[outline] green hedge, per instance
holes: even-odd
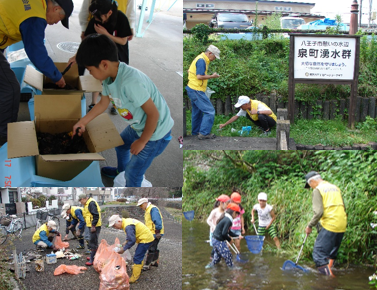
[[[286,100],[288,96],[289,45],[289,39],[278,39],[270,38],[252,41],[244,40],[218,40],[210,38],[208,42],[194,36],[185,36],[183,43],[183,66],[184,70],[183,85],[183,95],[187,97],[185,89],[188,80],[187,71],[193,59],[211,44],[216,45],[221,51],[221,59],[211,62],[208,70],[208,74],[216,72],[222,77],[209,80],[208,86],[216,92],[212,98],[225,100],[227,95],[236,98],[241,95],[253,96],[258,93],[267,94],[275,92]],[[359,96],[368,97],[377,96],[377,37],[373,36],[362,36],[360,48],[360,70],[358,92]],[[318,99],[327,100],[348,98],[350,94],[350,85],[318,85],[296,84],[295,99],[299,101],[314,101]]]

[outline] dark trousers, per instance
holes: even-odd
[[[7,124],[12,122],[16,122],[18,114],[20,98],[20,85],[13,70],[10,67],[10,65],[3,54],[3,50],[0,50],[0,136],[4,137],[7,136]]]
[[[96,251],[98,247],[98,242],[99,236],[101,229],[101,227],[96,227],[96,232],[92,233],[91,231],[90,233],[90,227],[89,229],[90,235],[89,248]]]
[[[258,115],[258,120],[256,121],[252,120],[248,114],[247,117],[256,125],[262,128],[264,132],[268,130],[276,125],[276,121],[271,117],[267,115],[261,114]]]
[[[339,233],[331,232],[323,228],[322,228],[319,233],[316,239],[313,250],[312,256],[317,268],[318,267],[329,264],[329,259],[336,259],[339,248],[343,239],[344,233]]]
[[[160,239],[154,239],[154,240],[151,244],[148,250],[148,254],[154,254],[158,249],[158,247],[157,249]]]

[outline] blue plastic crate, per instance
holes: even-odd
[[[68,181],[61,181],[43,177],[36,175],[35,164],[35,156],[10,159],[7,158],[7,142],[0,149],[0,160],[4,161],[6,166],[0,166],[0,178],[4,181],[11,181],[10,187],[62,187],[104,187],[101,176],[99,161],[93,161],[88,167],[75,177]]]

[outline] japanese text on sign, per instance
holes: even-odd
[[[356,46],[356,42],[354,38],[329,38],[306,36],[296,36],[295,39],[294,64],[294,78],[298,79],[325,79],[348,80],[353,80]]]
[[[7,176],[5,176],[4,188],[5,187],[11,187],[11,175]],[[11,167],[11,160],[5,160],[5,167]]]

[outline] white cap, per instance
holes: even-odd
[[[236,108],[238,108],[245,104],[248,104],[250,102],[250,98],[246,96],[241,96],[238,98],[238,102],[235,105]]]
[[[212,45],[211,45],[206,49],[209,51],[214,54],[217,59],[220,59],[220,51],[216,46]]]
[[[146,198],[142,198],[138,200],[138,202],[137,206],[139,206],[143,204],[144,203],[148,203],[148,199]]]
[[[68,204],[64,204],[62,208],[62,209],[66,211],[66,210],[70,209],[71,205],[67,203]]]
[[[263,192],[262,192],[258,194],[258,200],[266,200],[267,202],[267,194]]]
[[[66,210],[64,210],[61,212],[61,216],[63,219],[67,219],[68,215],[67,216]]]
[[[57,228],[57,226],[55,222],[51,220],[49,222],[48,220],[47,226],[50,227],[54,230],[58,229]]]
[[[109,227],[113,227],[113,226],[117,221],[121,219],[122,218],[118,215],[112,215],[109,219]]]

